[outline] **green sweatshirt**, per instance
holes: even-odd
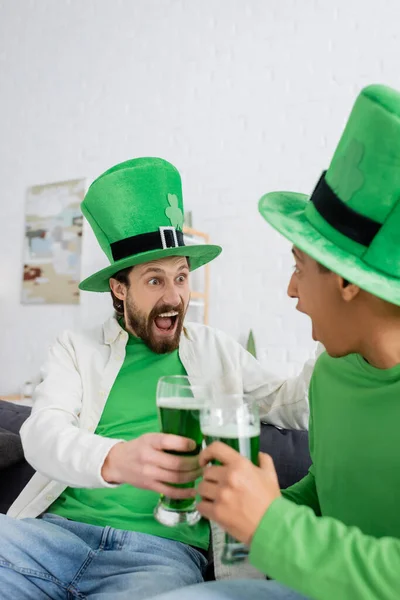
[[[265,514],[252,540],[250,558],[253,565],[275,579],[312,599],[321,600],[400,600],[400,365],[386,370],[375,369],[356,354],[335,360],[325,353],[318,359],[310,385],[310,451],[313,463],[307,476],[301,481],[283,492],[284,496],[274,501]]]

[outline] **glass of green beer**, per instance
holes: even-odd
[[[218,440],[226,444],[242,455],[251,460],[254,464],[258,464],[258,458],[260,442],[260,423],[258,405],[249,395],[232,394],[213,398],[211,402],[206,404],[201,412],[200,423],[206,446]],[[243,561],[248,558],[249,549],[246,545],[240,542],[226,532],[224,546],[221,561],[226,564],[232,564]]]
[[[163,433],[173,434],[192,439],[197,445],[191,453],[183,453],[171,451],[171,453],[186,456],[195,456],[199,454],[202,446],[203,438],[200,427],[200,410],[205,404],[207,397],[207,386],[186,376],[166,376],[160,378],[157,387],[157,404],[161,429]],[[194,525],[200,520],[201,516],[197,510],[195,498],[181,499],[174,499],[161,495],[154,512],[155,518],[161,523],[168,526],[174,526],[182,524]],[[181,484],[175,484],[179,487],[194,488],[195,482]]]

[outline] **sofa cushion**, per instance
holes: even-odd
[[[29,416],[31,409],[29,407],[0,400],[0,513],[6,513],[13,502],[28,482],[34,473],[34,469],[24,460],[21,442],[18,433],[23,423]]]
[[[24,456],[21,441],[19,435],[11,432],[0,427],[0,470],[4,469],[22,460]]]
[[[270,425],[263,424],[261,429],[260,444],[261,451],[269,454],[273,458],[281,489],[284,489],[295,483],[301,479],[306,475],[311,464],[308,442],[308,431],[279,429]]]
[[[0,400],[0,427],[9,431],[13,433],[18,434],[23,422],[27,419],[31,412],[31,408],[25,405],[17,404],[2,400]]]
[[[11,505],[27,484],[35,472],[33,468],[24,460],[21,460],[13,465],[0,471],[0,513],[6,513]]]

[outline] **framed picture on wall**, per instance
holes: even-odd
[[[25,218],[24,250],[21,300],[23,304],[78,304],[80,299],[78,286],[80,279],[83,217],[79,207],[86,190],[86,179],[77,179],[68,181],[30,187],[27,192]]]

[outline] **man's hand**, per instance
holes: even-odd
[[[237,539],[249,545],[257,527],[265,512],[273,501],[281,495],[277,477],[272,458],[268,455],[260,453],[259,458],[260,467],[255,466],[246,458],[242,456],[228,446],[220,442],[214,442],[199,455],[200,466],[205,467],[210,461],[219,461],[223,466],[210,466],[204,469],[203,480],[199,486],[198,491],[202,498],[202,502],[198,506],[199,512],[205,517],[217,523],[226,531]]]
[[[203,473],[199,466],[198,457],[187,457],[170,454],[164,451],[191,452],[195,447],[195,442],[190,439],[170,434],[156,433],[150,433],[128,442],[120,442],[113,447],[107,456],[102,468],[102,478],[109,483],[127,483],[139,488],[152,490],[176,499],[181,499],[193,497],[197,494],[194,488],[177,488],[167,484],[181,484],[194,481]]]

